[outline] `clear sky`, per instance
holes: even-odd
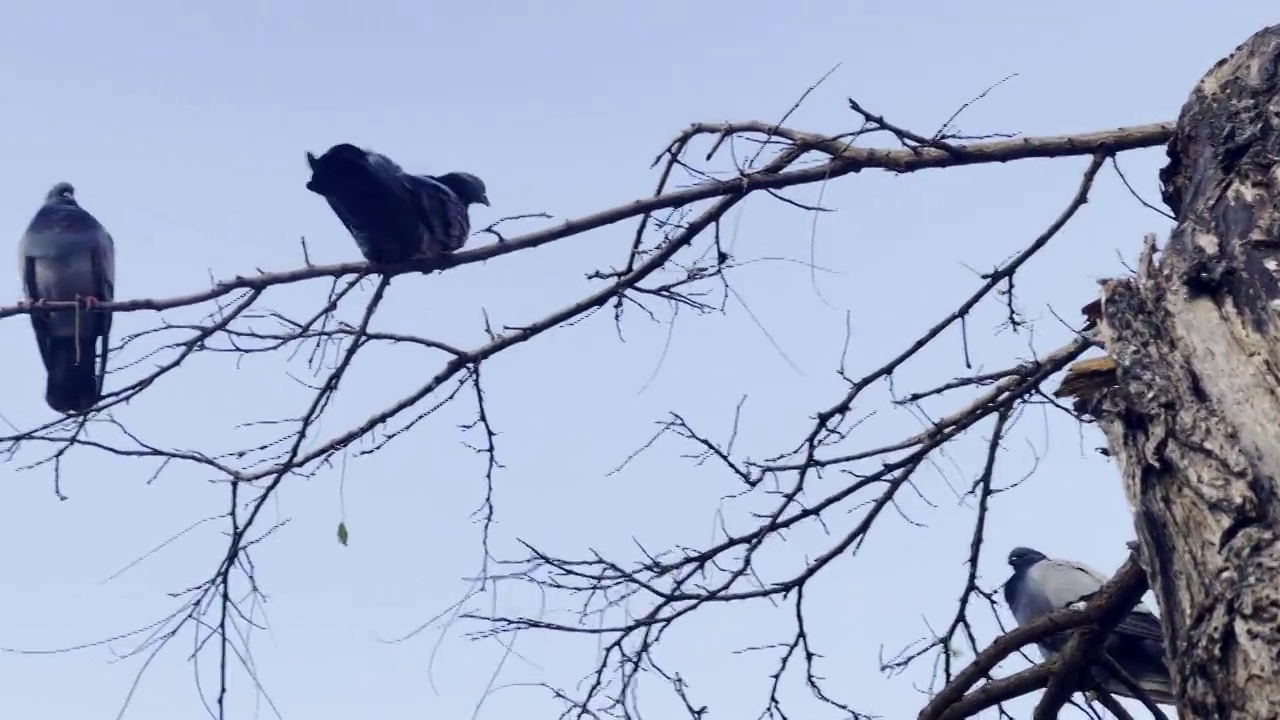
[[[52,182],[67,180],[116,238],[118,298],[162,297],[202,289],[214,278],[299,266],[301,235],[318,263],[358,259],[354,244],[322,200],[306,191],[305,155],[344,141],[374,147],[420,173],[466,169],[486,179],[493,208],[476,208],[475,223],[529,211],[571,218],[646,195],[657,179],[648,162],[690,121],[777,120],[806,88],[837,62],[843,64],[788,123],[817,132],[853,129],[847,95],[904,126],[930,133],[962,103],[1008,74],[1020,74],[960,117],[963,132],[1073,133],[1173,119],[1192,86],[1215,61],[1275,17],[1272,3],[1199,1],[902,3],[883,0],[564,2],[115,2],[10,0],[0,24],[0,93],[5,109],[0,224],[16,240]],[[608,475],[672,409],[725,438],[736,400],[748,394],[739,446],[756,459],[798,442],[809,417],[843,392],[835,371],[849,311],[852,370],[875,368],[974,290],[977,276],[1024,246],[1065,206],[1087,161],[1079,158],[894,176],[870,171],[829,184],[814,246],[824,304],[801,264],[763,263],[739,271],[734,286],[791,365],[739,304],[723,316],[681,316],[656,379],[667,329],[631,314],[621,343],[606,312],[508,351],[485,368],[493,420],[500,432],[495,550],[511,556],[516,538],[578,557],[590,548],[634,559],[633,536],[652,548],[707,541],[719,497],[734,488],[726,473],[679,457],[689,448],[664,443],[623,474]],[[464,626],[387,645],[459,599],[479,564],[479,530],[469,517],[483,496],[483,460],[460,443],[473,406],[465,399],[378,454],[330,471],[284,487],[266,520],[291,520],[256,550],[269,627],[251,639],[261,683],[285,718],[468,718],[489,686],[544,681],[570,689],[593,663],[593,643],[554,635],[523,635],[495,678],[502,647],[463,637]],[[32,650],[84,644],[152,623],[176,607],[169,594],[207,578],[221,557],[222,525],[208,522],[108,583],[106,578],[190,524],[224,509],[226,491],[201,470],[176,468],[148,484],[155,465],[78,449],[65,464],[66,503],[57,501],[48,468],[18,472],[40,449],[26,446],[0,472],[6,543],[0,554],[0,646]],[[854,708],[896,719],[918,712],[926,667],[888,680],[877,660],[948,620],[960,586],[973,512],[953,495],[978,472],[982,439],[975,435],[935,462],[903,509],[921,528],[889,513],[858,554],[827,569],[809,610],[829,687]],[[1005,579],[1007,549],[1021,543],[1112,571],[1123,561],[1132,528],[1115,469],[1093,452],[1101,437],[1054,414],[1029,414],[1008,441],[1001,483],[1035,475],[997,500],[981,574],[987,587]],[[438,276],[398,279],[379,319],[383,325],[469,347],[484,343],[482,309],[497,324],[525,324],[590,291],[583,274],[623,262],[634,226],[628,223]],[[1067,339],[1049,308],[1074,322],[1099,278],[1121,273],[1147,231],[1166,232],[1169,223],[1135,203],[1109,169],[1080,217],[1034,260],[1017,285],[1023,310],[1040,321],[1034,337],[993,334],[1001,311],[991,305],[969,325],[975,362],[990,370]],[[200,356],[117,414],[150,443],[216,452],[249,445],[255,435],[237,424],[299,414],[309,395],[285,378],[284,361],[223,356]],[[664,658],[717,718],[751,718],[763,709],[768,659],[732,650],[787,640],[790,616],[762,605],[697,613],[673,629]],[[0,654],[0,718],[114,718],[141,664],[125,641],[65,655]],[[438,370],[439,356],[390,347],[370,352],[320,432],[337,433]],[[185,632],[149,666],[126,717],[145,720],[203,717]],[[737,256],[808,259],[812,216],[760,196],[735,215]],[[47,419],[41,367],[26,318],[0,320],[7,383],[0,414],[22,428]],[[498,690],[481,707],[482,718],[553,718],[561,706],[539,688]],[[963,372],[955,333],[901,376],[899,387],[920,388]],[[880,405],[853,443],[868,448],[920,429],[918,420]],[[1122,168],[1153,202],[1163,149],[1122,155]],[[266,305],[300,315],[324,300],[326,281],[267,294]],[[272,717],[242,674],[235,675],[232,718]],[[670,696],[654,682],[640,696],[651,717],[673,717]],[[825,546],[815,534],[771,561],[788,568]],[[505,612],[538,613],[538,596],[514,591],[497,598]],[[156,325],[152,312],[119,316],[118,336]],[[792,717],[831,717],[798,689]],[[350,546],[334,539],[344,503]],[[214,655],[203,654],[201,676],[208,691]],[[0,291],[20,296],[16,271]]]

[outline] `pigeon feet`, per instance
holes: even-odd
[[[87,310],[101,304],[101,302],[96,296],[83,296],[77,295],[76,302],[83,301]]]
[[[30,308],[43,307],[47,305],[47,301],[43,299],[23,298],[18,301],[17,306],[21,308]]]

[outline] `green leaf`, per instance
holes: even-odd
[[[340,544],[344,546],[348,546],[348,540],[349,534],[345,522],[339,522],[337,529],[337,537]]]

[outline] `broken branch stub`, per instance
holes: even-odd
[[[1280,284],[1280,25],[1258,32],[1208,72],[1185,103],[1168,149],[1169,164],[1161,173],[1165,199],[1179,222],[1157,260],[1153,238],[1147,241],[1136,277],[1104,284],[1098,335],[1114,364],[1114,383],[1075,395],[1098,422],[1121,469],[1151,583],[1165,619],[1165,634],[1183,718],[1226,720],[1276,718],[1280,704],[1280,372]]]

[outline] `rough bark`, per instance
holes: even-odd
[[[1104,284],[1099,335],[1115,365],[1114,384],[1084,400],[1104,431],[1123,476],[1148,576],[1165,620],[1165,634],[1183,718],[1194,720],[1272,720],[1280,716],[1280,484],[1280,44],[1280,25],[1257,33],[1209,71],[1185,103],[1168,149],[1169,165],[1161,172],[1165,200],[1179,220],[1159,258],[1149,243],[1135,278]]]

